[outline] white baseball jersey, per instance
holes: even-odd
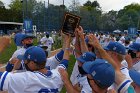
[[[63,57],[64,51],[62,50],[54,56],[52,56],[53,57],[47,58],[47,62],[46,62],[46,68],[49,68],[49,70],[54,69],[58,66]],[[23,60],[21,61],[21,66],[19,70],[26,70],[25,65]],[[25,53],[26,49],[24,50],[24,52],[22,51],[22,49],[17,50],[19,51],[19,53],[20,53],[20,51],[19,50],[21,50],[21,54],[22,52]],[[17,52],[15,57],[18,55],[18,52]],[[24,55],[23,53],[22,55]],[[8,67],[11,68],[11,67]],[[19,54],[20,55],[20,54]],[[12,70],[12,69],[11,70]]]
[[[23,47],[19,49],[14,52],[12,56],[9,60],[10,61],[13,59],[11,58],[15,58],[19,55],[24,55],[26,50],[27,49]],[[14,65],[13,65],[8,62],[7,67],[6,65],[6,70],[10,72],[11,71],[12,71]],[[21,64],[23,63],[22,61]]]
[[[87,80],[87,76],[82,76],[79,72],[78,67],[78,63],[76,60],[76,62],[73,69],[70,79],[72,83],[72,85],[79,84],[79,85],[81,88],[81,93],[92,93],[92,90]]]
[[[54,69],[58,66],[60,62],[63,58],[64,51],[62,49],[61,51],[54,56],[53,56],[49,58],[47,58],[46,67],[49,67],[50,71],[52,69]]]
[[[54,57],[47,58],[46,67],[49,67],[51,71],[51,69],[54,69],[59,65],[60,61],[61,60],[57,59],[57,56],[52,56]]]
[[[24,55],[24,54],[26,50],[27,49],[23,47],[17,50],[13,53],[12,58],[17,57],[19,55]]]
[[[140,73],[140,61],[136,61],[138,62],[135,62],[135,64],[133,64],[132,70],[133,69]]]
[[[45,38],[47,37],[43,37],[40,41],[41,41],[41,43],[49,47],[47,48],[50,49],[51,49],[51,47],[54,42],[52,38],[53,37]]]
[[[127,79],[123,81],[125,82],[122,82],[119,86],[114,83],[108,88],[111,89],[115,89],[117,91],[121,91],[116,93],[127,93],[127,91],[128,88],[133,81],[130,76],[129,73],[129,71],[127,67],[128,67],[128,65],[126,61],[127,60],[124,60],[121,62],[122,66],[120,69],[123,75],[124,74],[126,78]],[[123,92],[121,92],[122,90]],[[125,90],[126,92],[124,92]],[[123,83],[124,83],[124,84],[123,85]],[[126,83],[126,84],[125,85],[125,83]]]
[[[57,58],[57,55],[56,55],[54,56],[53,56],[49,58],[47,58],[46,65],[45,67],[49,69],[49,70],[56,69],[56,68],[59,64],[61,60],[62,59]],[[21,62],[21,66],[23,67],[20,67],[24,70],[26,70],[25,65],[23,60]],[[63,56],[63,55],[62,54],[62,56]]]
[[[127,79],[123,81],[117,88],[117,93],[128,93],[128,89],[130,86],[132,82],[129,80]]]
[[[135,42],[138,43],[140,43],[140,37],[137,37]]]
[[[0,80],[0,85],[1,85],[0,87],[1,91],[8,91],[8,93],[59,93],[61,90],[63,86],[63,83],[61,79],[60,72],[59,74],[58,69],[59,67],[63,68],[62,66],[58,66],[56,69],[48,71],[47,74],[43,74],[43,73],[36,71],[32,72],[28,71],[22,72],[9,72],[9,73],[5,71],[2,76]]]
[[[74,85],[78,83],[78,81],[77,77],[79,74],[78,66],[78,62],[76,61],[74,66],[73,69],[72,73],[70,77],[70,79],[72,83],[72,85]]]
[[[79,73],[79,76],[77,76],[79,86],[82,88],[81,91],[81,93],[92,93],[92,90],[88,82],[87,77],[88,76],[81,76]]]

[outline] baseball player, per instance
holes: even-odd
[[[132,93],[136,93],[135,92],[131,85],[131,80],[129,79],[121,72],[120,67],[120,65],[119,67],[115,61],[119,59],[114,58],[112,59],[107,53],[106,51],[105,53],[105,51],[101,46],[99,43],[99,42],[94,35],[90,35],[89,37],[89,41],[92,46],[94,46],[94,49],[95,47],[100,54],[102,58],[106,60],[111,64],[112,64],[113,68],[114,66],[115,72],[115,82],[117,86],[117,92],[120,93],[130,93],[129,90],[132,89],[130,90],[134,92],[130,92]],[[114,47],[113,49],[115,49]]]
[[[128,54],[131,56],[132,60],[132,69],[133,69],[139,72],[140,74],[140,43],[133,43],[128,47],[129,49]]]
[[[106,62],[108,61],[101,59],[96,59],[95,61],[91,62],[85,62],[82,67],[85,72],[88,73],[87,78],[87,82],[84,82],[89,84],[91,88],[91,92],[85,91],[78,92],[78,91],[74,89],[72,85],[68,79],[68,77],[67,72],[62,69],[59,70],[61,74],[61,76],[64,82],[64,84],[68,93],[107,93],[107,87],[109,87],[115,80],[115,72],[113,66]]]
[[[102,47],[99,43],[99,42],[94,35],[90,35],[89,37],[89,41],[92,46],[94,46],[95,49],[97,49],[99,53],[100,53],[102,58],[106,59],[107,60],[99,59],[98,59],[93,62],[85,62],[82,67],[85,72],[88,73],[87,78],[90,85],[92,89],[92,93],[107,93],[107,90],[109,86],[115,82],[117,85],[118,86],[117,93],[135,93],[135,92],[132,86],[131,85],[131,81],[126,78],[122,73],[119,66],[117,66],[116,62],[112,59]],[[61,69],[60,71],[61,73],[62,78],[64,82],[64,84],[66,88],[69,93],[78,93],[80,92],[78,92],[74,89],[73,88],[73,87],[68,79],[66,72],[65,71]],[[85,93],[86,92],[82,92],[80,93]],[[65,73],[66,75],[64,75]],[[109,64],[110,63],[112,64]]]
[[[75,35],[76,36],[75,43],[76,41],[75,46],[75,55],[77,59],[77,60],[74,66],[70,79],[75,89],[80,92],[87,93],[92,93],[92,90],[89,85],[87,80],[87,76],[85,76],[86,73],[85,72],[82,68],[82,65],[84,62],[91,61],[95,60],[96,57],[94,53],[90,52],[87,52],[90,50],[91,51],[93,50],[91,46],[89,44],[87,48],[86,42],[87,44],[88,42],[87,37],[85,40],[82,27],[78,27],[80,28],[77,28],[75,32],[76,32]],[[82,52],[84,53],[81,53]]]
[[[115,59],[116,64],[117,62],[118,67],[120,67],[121,72],[126,76],[124,77],[128,77],[126,78],[132,82],[133,82],[133,81],[129,75],[128,65],[125,59],[126,51],[125,47],[121,44],[117,42],[111,42],[105,47],[104,48],[110,56],[114,59]],[[117,90],[117,87],[116,86],[118,85],[114,84],[109,88],[112,89],[112,88]]]
[[[47,61],[46,64],[46,68],[51,69],[49,70],[54,69],[55,69],[61,61],[63,58],[63,57],[65,46],[63,46],[62,50],[59,52],[54,56],[47,58],[46,57]],[[16,64],[19,65],[19,66],[14,67],[14,65],[9,63],[6,67],[6,70],[10,72],[11,70],[12,72],[13,67],[15,68],[13,69],[22,70],[26,70],[26,68],[23,61],[21,61],[21,62],[22,63],[20,64]],[[20,63],[17,59],[16,57],[14,60],[15,64],[17,61],[17,63]],[[39,47],[41,47],[40,45]],[[46,53],[46,49],[45,52]],[[26,50],[25,49],[25,51],[26,51]],[[46,55],[46,56],[47,56],[48,55]]]
[[[42,45],[44,45],[48,46],[47,51],[48,51],[48,55],[50,55],[51,49],[54,42],[52,38],[52,36],[51,38],[48,32],[46,32],[46,36],[43,37],[43,39],[42,37],[40,41]]]
[[[131,70],[129,72],[130,76],[134,82],[133,85],[136,91],[136,93],[139,93],[140,89],[140,78],[139,80],[140,76],[140,43],[133,43],[127,48],[129,48],[128,53],[130,56],[128,60],[131,61],[132,65]]]
[[[66,69],[68,65],[69,56],[70,40],[70,36],[66,36],[67,40],[66,45],[67,48],[64,50],[64,54],[63,59],[59,65],[58,65],[56,69],[51,70],[47,70],[45,67],[46,61],[46,55],[43,49],[42,49],[38,47],[34,47],[34,46],[27,49],[24,55],[25,56],[19,56],[19,59],[23,59],[25,63],[26,68],[29,68],[27,69],[29,70],[24,72],[22,69],[23,72],[9,72],[11,73],[5,72],[3,73],[0,80],[1,88],[2,92],[4,90],[8,90],[8,93],[56,93],[60,92],[63,86],[63,83],[59,72],[58,71],[59,67],[60,68]]]
[[[14,52],[8,63],[6,67],[6,71],[11,71],[13,69],[14,65],[17,60],[17,56],[20,55],[24,55],[25,52],[27,48],[33,45],[33,36],[28,35],[24,34],[23,35],[22,33],[21,38],[19,42],[23,45],[22,48],[19,49]]]

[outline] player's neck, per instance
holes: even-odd
[[[45,74],[49,71],[45,68],[43,69],[37,70],[40,72],[44,74]]]

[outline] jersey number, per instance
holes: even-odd
[[[37,93],[58,93],[58,89],[39,89],[41,90]]]

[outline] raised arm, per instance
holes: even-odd
[[[87,37],[89,38],[89,43],[100,53],[101,57],[102,58],[106,60],[111,64],[112,64],[115,69],[116,70],[120,70],[120,69],[115,62],[108,54],[102,47],[99,42],[97,38],[96,39],[95,35],[91,34]]]
[[[68,67],[69,55],[70,55],[70,42],[71,42],[71,38],[70,35],[66,35],[66,34],[64,34],[64,40],[65,40],[65,42],[63,42],[63,46],[65,46],[65,48],[64,48],[64,55],[63,55],[63,60],[60,62],[59,66],[63,66],[64,68],[67,68]],[[65,44],[65,45],[64,45]]]
[[[76,57],[78,57],[82,54],[80,44],[78,32],[79,31],[75,30],[75,40],[76,38],[75,42],[74,47],[75,45],[75,52],[74,52]]]
[[[78,32],[80,44],[81,49],[82,53],[89,51],[88,50],[85,40],[84,33],[83,34],[83,29],[80,25],[76,30]]]
[[[114,66],[115,72],[115,76],[116,74],[115,78],[115,82],[118,86],[123,83],[124,83],[124,82],[126,78],[121,72],[120,69],[115,62],[108,54],[102,47],[99,43],[98,39],[92,34],[90,35],[89,36],[89,43],[100,53],[101,57],[102,58],[106,60],[111,64],[112,64],[113,68]]]
[[[61,68],[59,68],[59,72],[61,75],[62,80],[64,83],[64,85],[67,91],[67,93],[80,93],[74,89],[68,77],[68,75],[67,71]]]

